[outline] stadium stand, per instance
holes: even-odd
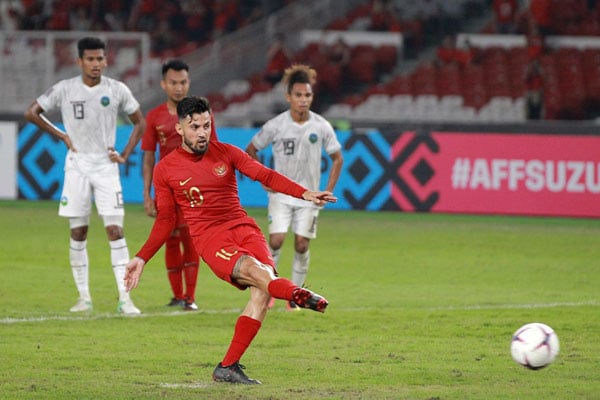
[[[192,91],[207,94],[221,122],[256,126],[282,109],[282,87],[265,80],[266,58],[268,42],[283,32],[287,34],[286,44],[293,53],[293,61],[311,63],[319,73],[316,110],[332,119],[375,118],[391,120],[491,121],[522,122],[527,118],[526,103],[533,86],[543,90],[545,119],[570,119],[597,118],[600,113],[600,46],[597,36],[600,32],[600,8],[593,2],[581,0],[532,0],[525,2],[510,0],[429,0],[425,1],[389,0],[309,1],[310,5],[296,1],[170,0],[119,1],[67,0],[59,2],[35,0],[10,0],[0,4],[2,31],[18,30],[89,29],[108,32],[115,31],[150,32],[150,75],[161,61],[171,57],[182,57],[192,65]],[[109,54],[113,70],[119,77],[143,91],[142,100],[150,105],[158,95],[148,88],[148,65],[141,69],[139,52],[125,46]],[[57,71],[72,69],[73,57],[69,42],[56,40],[52,49]],[[15,56],[23,69],[47,57],[33,47],[29,55]],[[33,80],[6,88],[7,93],[22,94],[37,81]],[[540,75],[535,80],[529,76],[533,59],[539,64]],[[0,44],[6,54],[10,54],[10,41],[5,35]],[[159,7],[164,19],[156,18]],[[14,60],[3,60],[3,68]],[[497,10],[509,10],[503,16]],[[344,45],[336,46],[341,37]]]

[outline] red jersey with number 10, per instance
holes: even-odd
[[[175,205],[179,206],[189,227],[190,233],[196,243],[204,244],[216,233],[247,223],[257,225],[241,206],[238,194],[236,170],[276,191],[300,198],[307,189],[250,157],[247,153],[235,146],[219,142],[211,142],[206,153],[202,155],[196,155],[179,148],[169,154],[156,165],[153,176],[157,210],[157,216],[149,238],[136,256],[147,261],[155,254],[172,231],[176,220]],[[202,248],[196,248],[198,253],[202,254]]]

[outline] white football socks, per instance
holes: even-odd
[[[272,249],[269,244],[269,246],[268,246],[272,256],[274,263],[275,267],[279,266],[278,265],[281,252],[281,248],[276,250]]]
[[[119,300],[124,301],[130,298],[129,294],[125,288],[124,279],[126,271],[126,266],[129,261],[129,251],[125,239],[123,238],[113,241],[109,241],[111,252],[111,260],[114,274],[119,294]]]
[[[73,276],[77,289],[79,293],[79,297],[87,301],[91,300],[89,289],[89,272],[88,265],[89,263],[87,249],[87,240],[81,241],[77,241],[71,238],[70,240],[69,253],[69,258]]]
[[[301,253],[295,252],[292,267],[292,280],[297,286],[302,287],[305,281],[307,274],[309,266],[310,258],[310,253],[308,249],[305,253]]]

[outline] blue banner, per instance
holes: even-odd
[[[28,124],[21,130],[18,140],[19,162],[18,186],[20,198],[33,200],[40,199],[59,200],[62,189],[64,162],[67,150],[63,142],[49,134],[41,131],[34,124]],[[143,203],[143,180],[142,175],[143,153],[138,145],[125,164],[120,165],[124,202],[129,203]],[[267,195],[260,184],[238,173],[238,181],[240,200],[245,207],[267,207]],[[258,128],[218,128],[219,140],[245,149]],[[369,174],[358,182],[350,177],[343,179],[344,173],[338,184],[338,195],[344,191],[363,190],[382,173],[375,171]],[[132,127],[127,125],[117,128],[116,150],[122,150],[129,139]],[[322,161],[322,185],[326,184],[331,166],[330,159],[324,154]],[[260,161],[271,168],[273,164],[270,146],[259,152]],[[343,209],[351,208],[348,202],[340,197],[339,203],[327,207]],[[363,163],[369,163],[369,157],[351,152],[344,156],[354,159],[363,158]],[[338,132],[338,138],[342,144],[349,138],[351,132]],[[57,124],[59,128],[63,129],[63,125]]]

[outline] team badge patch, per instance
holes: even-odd
[[[214,172],[216,176],[220,177],[224,176],[227,172],[227,168],[225,164],[221,163],[217,164],[213,167],[213,172]]]
[[[316,143],[318,139],[318,135],[315,133],[310,133],[309,136],[309,142],[314,144],[315,143]]]
[[[103,96],[100,101],[102,105],[106,107],[107,106],[110,104],[110,98],[107,96]]]
[[[66,206],[68,203],[68,198],[66,196],[62,196],[64,197],[61,197],[60,202],[61,205]]]

